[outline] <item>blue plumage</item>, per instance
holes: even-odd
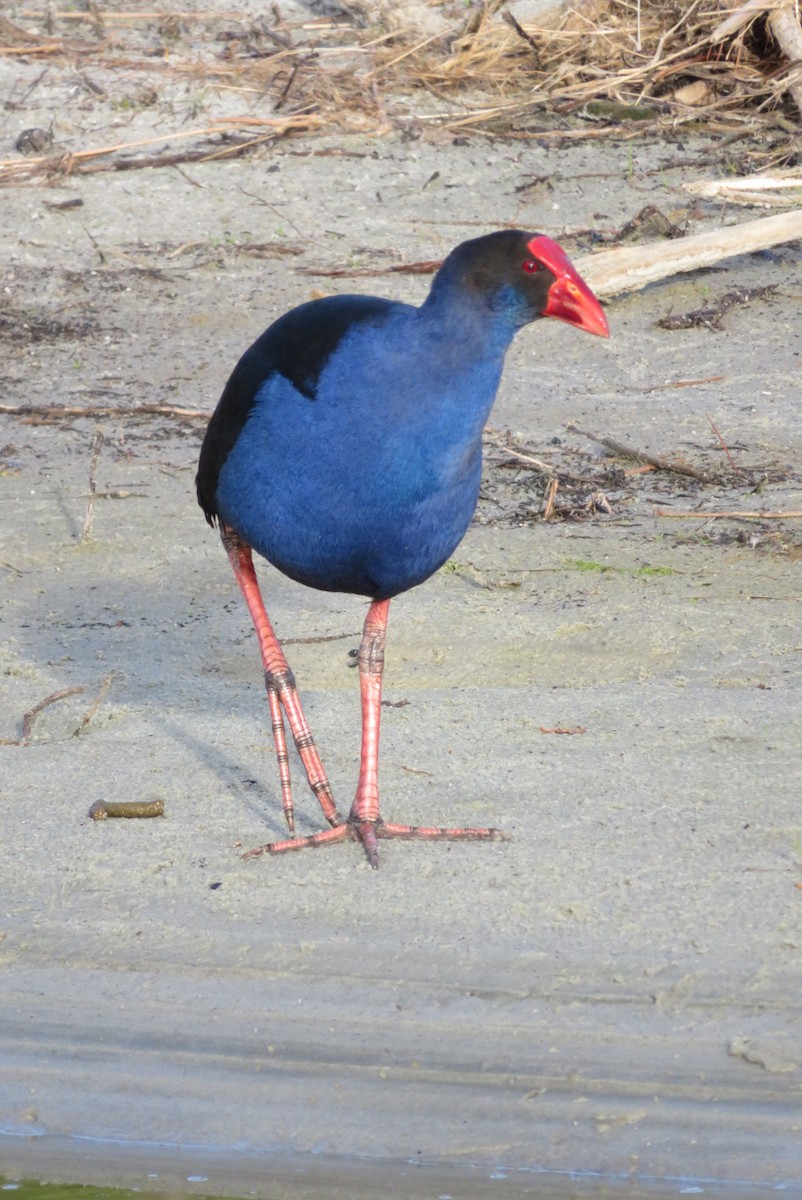
[[[514,330],[499,328],[479,342],[473,330],[452,330],[437,310],[396,304],[353,325],[324,364],[311,400],[279,372],[272,373],[257,390],[247,420],[219,475],[216,504],[220,518],[284,573],[310,586],[386,599],[423,581],[447,559],[465,533],[475,507],[481,474],[481,432],[497,390],[505,350]],[[302,327],[310,321],[325,323],[331,309],[357,308],[352,297],[336,297],[290,313]]]
[[[267,844],[249,854],[273,853],[355,837],[362,841],[371,866],[378,866],[378,837],[498,839],[498,830],[421,828],[384,823],[378,810],[378,746],[384,645],[389,599],[427,579],[453,552],[469,526],[478,497],[482,464],[482,431],[496,395],[507,349],[518,329],[541,316],[552,316],[605,337],[608,329],[600,306],[559,247],[547,238],[512,229],[461,244],[447,258],[420,308],[365,295],[331,297],[302,305],[277,320],[242,357],[227,384],[204,437],[197,478],[198,499],[210,523],[216,523],[255,626],[262,654],[286,818],[291,834],[295,825],[283,715],[287,716],[308,779],[332,828],[305,838]],[[371,598],[358,658],[364,719],[359,783],[348,820],[340,817],[302,709],[290,668],[270,624],[252,565],[252,548],[293,579],[322,590],[351,592]]]

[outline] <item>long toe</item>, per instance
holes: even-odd
[[[361,820],[352,816],[347,822],[309,836],[273,842],[252,848],[241,855],[243,859],[257,858],[266,854],[275,855],[311,848],[317,848],[348,840],[359,841],[362,845],[369,864],[376,871],[379,867],[378,839],[473,841],[507,841],[512,839],[500,829],[489,827],[478,828],[468,827],[428,827],[384,822],[381,818],[375,820]]]
[[[316,848],[344,840],[352,836],[349,825],[343,823],[333,828],[324,830],[312,835],[264,844],[244,852],[240,857],[244,860],[260,857],[266,854],[274,855],[311,848]]]

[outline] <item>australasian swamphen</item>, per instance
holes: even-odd
[[[496,839],[504,836],[496,829],[430,828],[386,823],[379,814],[378,763],[382,672],[389,600],[424,581],[450,557],[469,526],[478,498],[482,460],[482,431],[497,393],[506,351],[518,329],[541,316],[554,317],[599,336],[610,336],[604,312],[559,245],[544,235],[508,229],[462,243],[443,262],[421,307],[363,295],[338,295],[305,303],[276,320],[240,359],[211,418],[202,446],[197,477],[197,497],[209,523],[217,525],[259,638],[278,762],[283,807],[291,836],[295,832],[284,711],[311,787],[331,828],[312,835],[259,846],[246,856],[319,846],[349,838],[361,840],[371,866],[378,868],[378,838]],[[347,820],[340,816],[300,702],[294,678],[269,621],[253,568],[252,548],[292,579],[318,589],[353,593],[371,598],[358,655],[362,713],[362,746],[356,795]]]

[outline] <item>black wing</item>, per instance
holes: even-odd
[[[393,301],[369,296],[343,295],[309,302],[291,310],[272,324],[242,356],[229,379],[207,428],[201,450],[196,481],[198,501],[209,523],[213,526],[217,517],[216,491],[220,472],[245,425],[257,394],[266,381],[275,373],[284,376],[299,393],[311,401],[315,400],[318,382],[327,362],[346,333],[356,324],[382,315],[395,306]]]

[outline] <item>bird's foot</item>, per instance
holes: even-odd
[[[445,840],[500,841],[510,840],[509,835],[496,828],[427,827],[388,823],[380,819],[367,821],[351,818],[335,827],[309,836],[268,843],[245,852],[241,858],[248,859],[268,854],[273,855],[310,848],[317,848],[345,840],[361,841],[370,866],[374,869],[379,868],[378,839],[391,838],[406,840]]]

